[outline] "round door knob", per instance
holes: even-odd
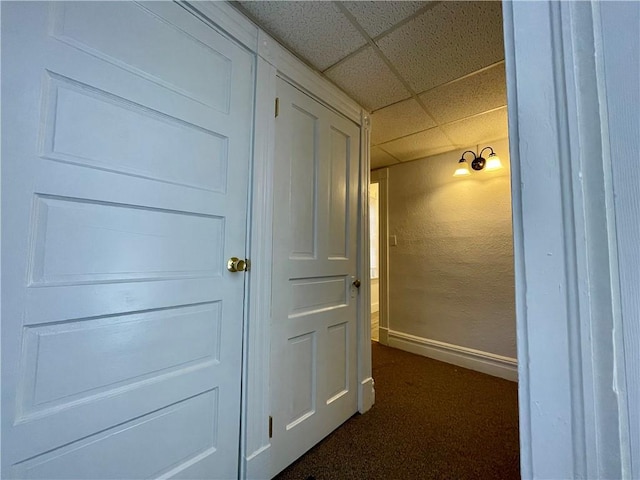
[[[236,272],[247,271],[248,269],[247,261],[236,257],[231,257],[227,263],[227,267],[228,271],[232,272]]]
[[[357,288],[359,288],[361,285],[361,283],[359,279],[356,279],[353,283],[353,285]]]

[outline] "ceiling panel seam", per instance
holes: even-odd
[[[505,63],[505,60],[503,59],[487,66],[481,68],[462,76],[446,82],[436,85],[433,87],[423,91],[418,94],[423,95],[436,89],[449,86],[454,84],[458,82],[472,77],[487,71],[495,67]]]
[[[411,95],[411,96],[421,107],[430,121],[437,126],[434,128],[439,128],[440,124],[436,121],[434,117],[429,111],[425,105],[404,77],[399,73],[395,67],[383,53],[378,46],[359,23],[355,17],[341,2],[335,1],[334,3],[341,12],[365,38],[374,51],[383,61],[391,71],[407,90]],[[455,145],[455,144],[446,132],[441,129],[440,131],[450,143],[450,144]]]
[[[462,118],[443,123],[440,125],[443,127],[458,123],[474,118],[478,117],[501,110],[506,108],[508,106],[505,104],[503,105],[474,114],[463,117]]]
[[[488,141],[506,136],[507,101],[504,97],[504,53],[496,49],[500,40],[497,33],[476,40],[461,33],[470,25],[481,34],[483,19],[498,29],[500,10],[495,6],[451,7],[443,0],[410,2],[406,6],[392,1],[388,5],[358,4],[342,0],[326,1],[323,8],[308,5],[318,2],[292,2],[291,10],[278,1],[257,2],[260,7],[242,1],[277,30],[284,32],[292,48],[299,50],[304,62],[342,90],[344,85],[349,96],[370,103],[372,118],[378,133],[371,138],[372,155],[376,157],[376,164],[396,164],[413,161],[418,153],[427,156],[459,148],[463,145]],[[335,42],[348,44],[334,47]],[[478,5],[482,2],[468,2]]]
[[[373,41],[377,41],[388,35],[394,31],[435,7],[444,1],[434,1],[429,3],[412,14],[404,19],[395,24],[385,31],[373,37]]]
[[[326,75],[329,71],[337,67],[343,63],[347,60],[355,56],[363,51],[370,46],[366,43],[360,47],[356,50],[350,53],[325,69],[321,71],[323,72],[322,73]]]
[[[374,37],[370,37],[366,30],[362,29],[358,29],[360,34],[364,36],[367,40],[371,39],[374,43],[396,30],[417,17],[430,10],[442,2],[443,1],[435,1],[429,3],[404,19],[395,24],[388,29]],[[325,69],[321,73],[326,73],[362,51],[369,45],[365,44],[353,52],[350,53]],[[361,27],[355,16],[352,22],[356,28]],[[342,4],[345,2],[336,1],[335,4]],[[341,14],[345,11],[341,9]]]
[[[376,147],[383,151],[384,152],[395,160],[399,163],[402,163],[402,161],[382,147],[378,145]]]
[[[442,131],[442,127],[444,127],[459,123],[470,119],[482,116],[486,114],[495,112],[506,108],[507,104],[488,110],[475,114],[464,117],[456,120],[443,123],[434,127],[419,130],[412,133],[393,138],[393,139],[384,141],[377,144],[372,145],[383,149],[383,145],[387,144],[419,134],[425,132],[432,130],[439,129]],[[452,145],[456,146],[458,143],[451,141]]]
[[[479,69],[463,76],[441,84],[435,86],[426,90],[420,92],[416,95],[421,96],[427,94],[433,91],[441,88],[450,86],[462,80],[468,79],[478,74],[482,73],[505,63],[505,60],[501,60],[485,67]],[[370,113],[372,114],[389,107],[391,107],[407,100],[408,99],[403,99],[384,106],[371,111]],[[366,45],[360,48],[363,49],[369,45]],[[342,62],[342,60],[336,64]]]
[[[404,139],[421,133],[433,130],[441,130],[439,126],[436,126],[424,129],[423,129],[404,135],[396,137],[390,140],[386,140],[377,144],[372,145],[374,146],[382,148],[384,145],[392,143],[402,139]],[[449,142],[453,145],[456,145],[453,141]]]

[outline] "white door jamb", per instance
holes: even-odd
[[[624,399],[624,366],[618,363],[619,339],[614,338],[619,308],[615,239],[609,157],[607,153],[606,101],[602,103],[603,79],[596,62],[602,50],[597,41],[600,29],[597,2],[538,2],[503,2],[511,158],[515,262],[522,478],[629,478],[630,472]]]
[[[370,165],[370,138],[371,124],[369,115],[363,110],[361,120],[360,176],[358,219],[358,247],[359,251],[358,264],[358,274],[361,281],[358,308],[357,349],[359,386],[358,387],[358,411],[363,414],[370,409],[375,401],[374,381],[372,377],[371,350],[371,311],[370,252],[369,203]]]

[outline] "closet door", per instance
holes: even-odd
[[[283,469],[345,421],[357,411],[357,353],[356,349],[357,303],[357,206],[359,179],[359,127],[352,122],[330,110],[279,78],[277,87],[280,109],[276,122],[276,144],[274,230],[271,361],[273,435],[272,442],[272,476]]]
[[[92,2],[2,2],[2,478],[82,479],[99,478],[237,478],[238,466],[244,274],[226,271],[228,257],[244,257],[253,98],[254,58],[176,3]]]

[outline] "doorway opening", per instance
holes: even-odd
[[[371,171],[369,190],[369,227],[370,269],[371,339],[384,345],[388,345],[388,236],[387,202],[388,192],[387,178],[388,168],[384,168]]]
[[[371,171],[370,215],[372,279],[371,283],[372,313],[378,303],[379,319],[379,343],[513,381],[517,381],[514,273],[512,248],[510,166],[508,137],[471,147],[475,150],[490,146],[501,159],[501,168],[477,171],[463,177],[453,175],[462,153],[456,150]],[[379,295],[376,303],[376,283],[374,277],[377,272],[379,282]],[[376,239],[376,222],[380,225]]]
[[[369,207],[370,229],[370,273],[369,277],[370,281],[371,319],[371,337],[372,341],[379,341],[380,298],[379,259],[379,246],[380,242],[379,229],[379,182],[372,182],[369,187]]]

